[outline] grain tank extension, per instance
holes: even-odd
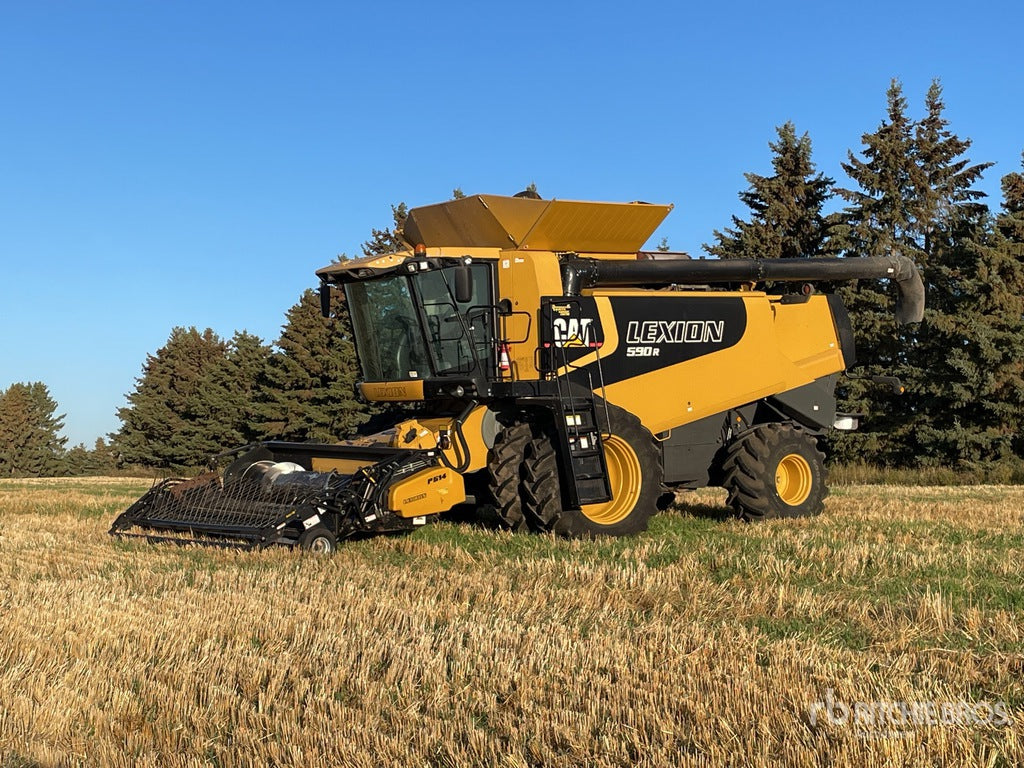
[[[325,309],[333,291],[344,291],[362,371],[361,393],[369,402],[415,402],[415,414],[379,433],[335,444],[268,442],[241,448],[225,472],[158,484],[115,521],[111,533],[260,546],[282,544],[327,550],[346,537],[412,529],[452,510],[483,509],[509,528],[548,531],[570,536],[625,535],[644,530],[651,515],[679,488],[725,486],[732,510],[746,520],[820,513],[827,490],[820,440],[829,430],[856,428],[857,415],[836,413],[835,383],[855,359],[850,321],[839,297],[815,292],[815,282],[888,278],[897,289],[896,322],[919,322],[925,296],[917,268],[905,257],[713,261],[640,250],[672,207],[642,203],[600,203],[479,195],[411,210],[404,229],[407,250],[332,264],[318,271]]]

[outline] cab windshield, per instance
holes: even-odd
[[[446,375],[471,375],[481,363],[486,367],[493,354],[491,329],[492,315],[489,265],[475,264],[471,266],[473,280],[473,300],[467,304],[455,301],[453,267],[346,284],[346,294],[364,377],[368,381],[395,381]]]

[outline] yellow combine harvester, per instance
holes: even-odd
[[[383,433],[335,445],[273,442],[246,447],[223,474],[160,483],[117,519],[111,533],[239,543],[250,546],[285,544],[330,551],[340,539],[356,535],[409,530],[461,505],[490,506],[505,525],[575,536],[636,534],[675,488],[726,487],[735,514],[749,520],[817,514],[828,490],[819,441],[828,430],[856,428],[856,416],[836,413],[835,379],[854,362],[853,336],[847,313],[838,297],[816,293],[811,282],[887,278],[899,288],[898,322],[920,322],[925,295],[917,269],[906,257],[713,261],[639,250],[672,208],[666,205],[581,202],[480,195],[411,210],[403,231],[408,250],[333,264],[318,271],[325,313],[333,291],[344,289],[364,379],[359,387],[367,401],[418,402],[421,413]]]

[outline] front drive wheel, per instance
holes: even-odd
[[[524,423],[517,423],[507,427],[497,437],[490,455],[487,469],[488,491],[494,504],[496,516],[502,526],[514,531],[524,530],[527,526],[520,493],[521,469],[525,450],[531,438],[531,431],[529,425]]]
[[[527,445],[522,486],[527,520],[534,529],[570,537],[592,538],[599,535],[618,536],[636,534],[646,529],[650,516],[655,513],[662,490],[662,463],[660,453],[652,437],[635,416],[610,405],[611,433],[603,441],[612,499],[608,502],[586,505],[579,509],[565,509],[563,505],[556,450],[556,437],[548,432],[541,433]]]
[[[723,467],[723,485],[729,492],[728,503],[742,519],[749,521],[776,518],[793,518],[817,515],[822,511],[828,491],[826,486],[827,472],[824,466],[824,455],[811,435],[788,424],[771,424],[758,427],[738,437],[728,448]]]

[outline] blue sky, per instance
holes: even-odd
[[[737,198],[747,171],[770,173],[769,142],[787,119],[811,136],[818,169],[846,183],[839,164],[883,118],[889,78],[900,78],[915,118],[932,77],[941,78],[952,130],[973,140],[971,160],[996,162],[981,186],[998,205],[1000,175],[1019,169],[1024,140],[1024,72],[1019,53],[1024,6],[1009,2],[714,3],[648,2],[387,3],[277,2],[65,2],[0,0],[0,317],[0,389],[16,381],[44,381],[59,404],[70,443],[91,442],[120,426],[116,415],[149,353],[163,345],[174,325],[210,327],[226,338],[240,328],[274,340],[288,308],[315,279],[312,272],[340,253],[356,254],[372,228],[388,224],[392,202],[420,205],[448,198],[451,192],[512,194],[533,181],[545,198],[668,201],[677,207],[652,240],[694,253],[743,208]]]

